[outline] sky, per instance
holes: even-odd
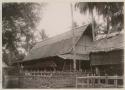
[[[46,6],[43,8],[41,12],[42,12],[40,16],[41,16],[41,18],[40,22],[37,27],[37,30],[39,31],[43,29],[49,38],[50,37],[55,36],[59,34],[63,33],[71,29],[72,25],[71,27],[72,23],[71,10],[71,3],[69,2],[48,2]],[[85,14],[79,14],[81,13],[77,10],[73,9],[73,21],[74,21],[80,26],[81,26],[84,24],[82,23],[87,24],[91,22],[91,18],[89,14],[90,13],[88,13],[84,15]],[[96,13],[94,14],[96,19],[100,24],[102,21],[102,19],[98,18]],[[72,5],[74,4],[73,2]],[[37,34],[35,35],[38,36]],[[38,40],[39,42],[39,37]],[[36,32],[38,33],[40,32]]]
[[[35,40],[38,42],[42,41],[41,37],[40,36],[40,32],[41,30],[45,30],[45,34],[46,33],[48,37],[52,37],[65,32],[69,30],[71,30],[72,26],[71,8],[71,3],[69,2],[48,2],[41,10],[40,16],[41,16],[40,22],[37,26],[36,29],[37,27],[35,34],[34,32],[35,38]],[[87,24],[91,22],[91,15],[90,17],[89,13],[84,14],[80,14],[80,13],[77,9],[77,11],[73,9],[73,21],[76,22],[78,26],[82,26],[83,24]],[[103,22],[101,18],[97,18],[99,17],[95,14],[97,13],[94,13],[95,17],[94,15],[95,18],[98,22],[99,23]],[[72,4],[73,6],[73,3]]]
[[[44,29],[48,36],[50,37],[54,36],[58,34],[60,34],[69,30],[70,30],[72,22],[70,21],[72,21],[71,14],[71,7],[69,2],[65,2],[61,3],[57,2],[49,2],[46,7],[42,10],[42,18],[38,26],[37,27],[38,30],[40,30]],[[74,21],[76,21],[78,25],[82,25],[83,21],[86,21],[87,22],[88,17],[85,17],[85,15],[83,19],[83,15],[82,15],[79,13],[74,11],[73,13]]]
[[[42,40],[40,36],[40,33],[38,33],[42,30],[45,30],[45,34],[46,33],[48,37],[52,37],[65,32],[69,30],[71,30],[72,21],[71,12],[71,3],[69,2],[48,2],[46,6],[41,9],[41,15],[40,13],[41,18],[40,22],[37,26],[36,29],[37,27],[36,31],[37,30],[34,34],[35,34],[35,38],[37,42],[43,41]],[[84,24],[82,23],[87,24],[91,22],[91,18],[89,14],[87,13],[86,15],[82,14],[79,14],[81,13],[77,10],[78,11],[74,10],[73,11],[73,20],[80,26],[81,26]],[[102,20],[100,19],[99,19],[98,22]]]

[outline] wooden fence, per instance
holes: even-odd
[[[89,88],[111,88],[109,87],[114,88],[118,88],[123,87],[123,76],[86,76],[82,77],[76,77],[76,88],[81,88],[83,87],[86,88],[84,87]]]
[[[4,80],[3,87],[6,88],[105,88],[112,87],[114,88],[123,87],[123,76],[89,76],[90,74],[89,75],[83,72],[64,72],[58,71],[54,72],[40,71],[32,71],[30,72],[23,72],[19,75],[4,75],[3,80]]]
[[[4,76],[4,82],[5,82],[3,86],[5,88],[75,88],[75,83],[77,71],[75,74],[72,72],[47,72],[48,71],[44,72],[43,71],[39,72],[36,72],[30,71],[32,72],[22,72],[21,75],[15,76],[11,75],[7,76]]]
[[[75,76],[73,75],[77,76],[76,75],[80,77],[81,76],[88,75],[86,73],[82,72],[68,72],[64,71],[66,72],[62,71],[52,71],[54,72],[46,71],[24,71],[26,72],[22,72],[21,75],[26,76],[41,76],[46,77],[59,76]]]

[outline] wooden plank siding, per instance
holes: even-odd
[[[124,57],[123,50],[113,50],[115,51],[105,52],[91,53],[90,56],[91,64],[94,65],[100,65],[113,64],[119,64],[123,63]]]

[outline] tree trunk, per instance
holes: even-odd
[[[109,35],[110,31],[109,26],[110,28],[110,23],[109,16],[107,16],[107,33],[106,37]]]
[[[8,62],[9,65],[12,65],[12,62],[16,61],[14,59],[17,59],[14,57],[14,53],[13,50],[10,50],[10,52],[9,52],[9,62]],[[14,61],[13,61],[14,60]]]
[[[11,65],[12,59],[12,52],[10,52],[8,56],[9,56],[9,60],[8,58],[9,62],[8,60],[8,65]]]
[[[27,53],[29,53],[29,37],[27,35],[26,39],[27,49]]]
[[[75,44],[75,39],[74,26],[73,14],[72,3],[71,4],[71,14],[72,26],[73,38],[72,36],[73,48],[73,57],[74,55],[73,60],[73,68],[75,72],[76,70],[76,58],[74,57],[76,57]]]
[[[95,41],[95,30],[94,21],[93,10],[91,14],[92,20],[92,29],[93,41]]]

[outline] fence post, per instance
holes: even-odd
[[[20,75],[18,75],[18,86],[20,89]]]
[[[77,82],[78,78],[76,76],[76,87],[77,89],[77,85],[78,81]]]
[[[92,82],[92,86],[95,87],[95,81],[96,77],[94,73],[93,75]]]
[[[108,84],[108,78],[106,73],[105,78],[105,85],[107,88]]]
[[[99,76],[98,78],[97,85],[100,86],[101,84],[101,77]]]
[[[87,81],[87,87],[89,87],[89,77],[88,76],[86,77]]]
[[[115,77],[116,77],[114,80],[115,87],[117,88],[118,86],[118,80],[117,76],[118,78],[117,74]]]
[[[91,87],[95,86],[93,84],[94,78],[92,73],[91,82]]]
[[[84,87],[84,80],[86,79],[82,78],[82,87]]]

